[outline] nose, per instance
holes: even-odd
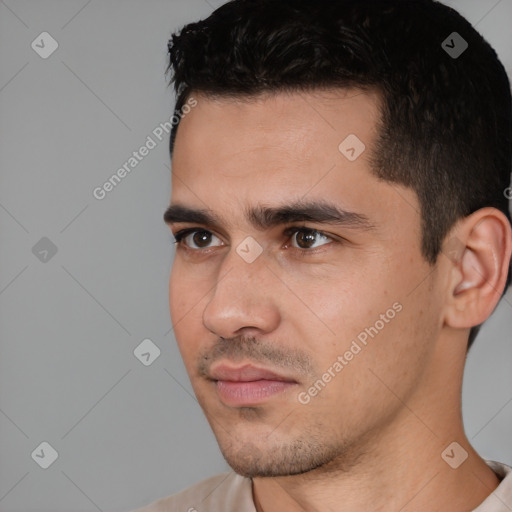
[[[225,258],[220,269],[218,281],[213,289],[213,293],[203,312],[203,325],[218,337],[231,338],[242,334],[249,335],[261,335],[274,331],[280,323],[280,315],[277,303],[278,294],[273,289],[276,285],[276,279],[266,265],[264,253],[251,263],[246,262],[233,248]]]

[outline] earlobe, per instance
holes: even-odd
[[[507,278],[510,262],[512,247],[512,231],[510,223],[504,214],[495,208],[484,208],[465,218],[459,225],[457,239],[462,248],[457,258],[451,261],[451,268],[452,284],[449,290],[449,297],[446,312],[446,323],[452,327],[461,328],[469,328],[482,323],[489,317],[501,297]]]

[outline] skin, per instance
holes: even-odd
[[[512,245],[510,224],[501,212],[487,207],[460,221],[446,238],[448,245],[433,267],[421,255],[420,205],[413,190],[375,179],[368,160],[376,135],[379,95],[357,90],[340,89],[298,93],[280,93],[241,100],[193,95],[199,102],[180,122],[173,158],[172,203],[212,211],[220,220],[219,227],[182,221],[168,223],[174,233],[189,227],[200,231],[178,243],[170,279],[170,309],[177,341],[193,387],[227,462],[239,473],[253,477],[253,496],[258,511],[336,511],[343,504],[343,511],[459,511],[475,509],[500,482],[469,443],[462,426],[461,389],[469,328],[485,320],[496,306],[504,286]],[[232,407],[221,401],[215,383],[204,375],[219,361],[235,366],[250,363],[293,377],[297,383],[254,407]],[[297,201],[329,201],[368,217],[372,229],[299,220],[290,226],[317,230],[325,234],[306,238],[299,232],[283,234],[290,224],[262,228],[252,224],[245,214],[247,207],[287,205]],[[297,399],[349,349],[354,338],[398,302],[402,308],[305,406]],[[350,134],[356,134],[367,148],[355,161],[349,161],[337,147]],[[250,235],[264,251],[250,264],[235,249]],[[455,470],[440,456],[451,443],[456,441],[455,457],[466,451],[469,457]]]

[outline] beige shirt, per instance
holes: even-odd
[[[177,494],[156,501],[144,508],[139,509],[132,512],[257,512],[252,498],[252,483],[250,479],[231,472],[214,476],[199,483]],[[512,512],[512,467],[501,463],[486,460],[487,464],[497,475],[501,481],[499,485],[473,512]]]

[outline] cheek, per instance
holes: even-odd
[[[170,311],[173,322],[179,322],[180,324],[187,321],[187,317],[195,310],[201,300],[205,295],[209,287],[209,281],[205,276],[201,276],[193,272],[179,261],[173,263],[169,280],[169,301]]]
[[[299,290],[299,295],[304,305],[299,308],[288,308],[288,313],[294,316],[294,320],[310,331],[310,338],[315,340],[316,350],[323,346],[329,345],[336,350],[340,350],[346,345],[350,345],[351,339],[366,327],[373,324],[393,303],[387,289],[383,292],[369,271],[358,272],[354,267],[350,269],[338,268],[329,272],[329,277],[322,279],[307,277],[300,283],[296,281],[294,288]]]
[[[412,364],[416,364],[423,347],[426,335],[433,320],[431,312],[423,309],[425,297],[410,293],[413,287],[405,272],[382,265],[373,264],[359,270],[352,268],[350,272],[341,269],[327,281],[313,285],[304,281],[302,299],[309,306],[310,312],[303,308],[299,310],[287,309],[295,322],[302,326],[303,338],[308,342],[312,357],[317,361],[317,371],[325,371],[341,356],[347,352],[348,365],[353,375],[360,371],[368,373],[368,367],[385,366],[392,372],[395,365],[410,360]],[[396,358],[400,352],[401,360]]]
[[[183,279],[180,278],[179,271],[176,267],[176,263],[174,263],[170,273],[169,284],[169,301],[170,311],[173,322],[177,320],[180,316],[180,312],[184,306],[183,296],[184,286]]]
[[[320,340],[311,348],[317,374],[316,379],[306,387],[306,393],[311,393],[310,406],[318,416],[327,418],[348,436],[362,425],[375,425],[391,415],[401,406],[397,397],[406,398],[420,380],[428,360],[428,345],[425,341],[427,322],[414,322],[416,307],[402,300],[392,301],[370,293],[359,296],[364,306],[348,301],[343,303],[344,310],[338,317],[338,323],[334,324],[335,317],[325,320],[337,330],[333,341]]]
[[[200,283],[195,283],[190,279],[188,274],[179,269],[179,265],[175,265],[172,269],[169,281],[169,300],[170,314],[173,327],[173,332],[181,354],[187,367],[194,356],[201,339],[202,320],[201,307],[204,303],[200,300],[206,294],[200,287]]]

